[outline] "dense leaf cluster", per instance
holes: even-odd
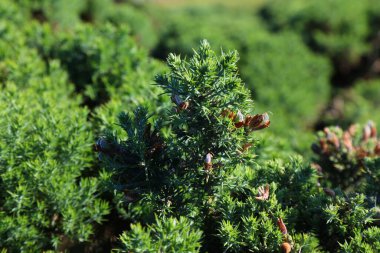
[[[379,249],[377,244],[370,244],[378,235],[378,228],[370,217],[377,215],[372,200],[362,195],[345,196],[343,192],[322,188],[316,168],[303,164],[302,159],[296,157],[287,163],[281,160],[268,161],[258,164],[252,163],[252,151],[241,149],[247,142],[254,145],[256,140],[250,136],[252,124],[245,125],[245,120],[250,113],[251,102],[247,92],[236,72],[237,55],[233,52],[216,55],[205,41],[191,58],[185,61],[173,54],[168,57],[169,74],[157,76],[156,81],[172,98],[174,109],[168,111],[167,120],[151,122],[144,109],[137,107],[133,117],[123,113],[119,118],[120,124],[126,133],[120,138],[114,135],[107,135],[98,140],[98,150],[115,188],[115,198],[118,202],[120,212],[130,219],[160,227],[162,222],[152,215],[164,219],[185,216],[193,222],[193,231],[202,230],[201,251],[251,252],[289,252],[293,250],[307,252],[324,252],[348,251],[358,248],[364,248],[373,253]],[[154,233],[147,236],[138,225],[121,237],[125,249],[132,249],[132,244],[149,252],[154,252],[154,245],[174,246],[182,235],[173,228],[174,237],[171,243],[161,244]],[[359,233],[367,234],[360,242],[354,241]],[[184,241],[182,247],[189,247]]]
[[[380,148],[375,126],[380,124],[376,111],[380,105],[378,40],[380,5],[375,0],[355,1],[259,1],[224,2],[217,6],[186,8],[187,4],[173,1],[165,6],[164,1],[142,5],[143,1],[115,0],[1,0],[0,5],[0,252],[11,252],[135,252],[380,252],[380,209],[378,205],[380,189]],[[311,159],[314,130],[318,130],[313,149],[315,156]],[[362,127],[348,127],[356,123],[369,122]],[[167,60],[167,66],[150,56]]]

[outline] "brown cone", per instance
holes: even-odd
[[[281,245],[282,252],[285,253],[290,253],[291,251],[291,245],[287,242],[283,242]]]

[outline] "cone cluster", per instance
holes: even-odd
[[[362,159],[368,157],[380,156],[380,141],[377,137],[377,131],[376,127],[372,121],[369,121],[363,128],[361,134],[358,130],[357,125],[352,125],[338,137],[338,132],[342,131],[339,127],[335,127],[335,131],[331,128],[324,128],[323,133],[324,136],[320,138],[317,143],[314,143],[312,147],[314,152],[321,155],[325,155],[330,156],[339,153],[349,153],[358,159]],[[360,139],[359,143],[354,141]],[[368,144],[373,143],[372,146]]]
[[[263,129],[269,127],[270,123],[269,117],[268,113],[258,114],[251,116],[253,115],[248,115],[244,116],[239,109],[237,113],[235,113],[230,110],[226,109],[222,111],[222,116],[227,117],[233,121],[236,128],[246,127],[249,131],[255,131]]]
[[[176,111],[179,112],[185,110],[187,110],[189,106],[189,101],[185,101],[181,99],[178,95],[174,94],[171,97],[172,102],[176,105]]]

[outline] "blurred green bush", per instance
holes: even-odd
[[[308,46],[314,50],[323,54],[329,57],[335,68],[333,82],[339,86],[346,86],[351,84],[353,78],[356,78],[356,71],[364,71],[360,69],[365,65],[365,58],[372,51],[371,38],[375,37],[380,25],[373,22],[378,16],[374,10],[378,9],[380,4],[378,1],[366,0],[362,1],[348,0],[332,0],[324,1],[312,0],[308,1],[296,0],[287,1],[271,0],[261,9],[260,14],[270,29],[276,32],[280,30],[294,31],[300,34]]]
[[[330,67],[328,62],[323,58],[315,55],[308,50],[297,35],[289,33],[274,35],[262,33],[252,37],[250,47],[245,55],[245,63],[241,68],[242,75],[245,79],[247,84],[253,91],[253,96],[259,111],[263,108],[269,108],[273,115],[272,125],[270,131],[283,134],[289,132],[289,129],[304,131],[312,127],[324,105],[328,101],[329,95],[329,81]]]
[[[321,125],[338,125],[346,128],[350,125],[356,123],[364,123],[369,120],[373,120],[378,125],[380,125],[380,117],[378,113],[376,113],[380,105],[380,81],[376,79],[363,80],[358,81],[354,86],[348,89],[341,89],[335,90],[335,94],[333,98],[326,108],[321,118]]]
[[[48,22],[58,29],[69,30],[79,24],[84,22],[99,25],[109,22],[123,26],[128,25],[131,29],[132,34],[136,37],[135,39],[142,45],[148,48],[152,48],[157,41],[157,36],[153,28],[152,22],[142,9],[128,3],[119,2],[111,0],[75,0],[68,2],[64,0],[16,0],[15,2],[19,8],[19,12],[23,13],[27,18],[37,20],[41,22]]]
[[[174,53],[184,55],[191,55],[201,40],[207,38],[215,50],[219,51],[223,47],[224,50],[237,50],[243,56],[250,45],[250,38],[253,34],[264,31],[259,20],[253,16],[250,11],[232,10],[222,7],[212,6],[214,7],[195,8],[176,8],[168,10],[162,15],[156,12],[151,12],[155,20],[157,20],[160,37],[157,45],[152,54],[159,58],[165,59],[169,53]]]

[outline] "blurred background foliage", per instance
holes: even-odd
[[[113,225],[113,207],[102,201],[110,196],[101,181],[102,173],[91,148],[97,137],[107,130],[118,132],[117,115],[126,111],[131,111],[138,105],[144,105],[155,119],[164,116],[164,112],[170,107],[160,88],[152,85],[155,76],[167,70],[163,62],[170,52],[189,57],[202,39],[207,39],[216,51],[238,50],[240,58],[239,70],[243,80],[251,91],[256,113],[270,112],[271,126],[267,131],[257,134],[258,144],[252,151],[260,161],[275,158],[286,158],[293,154],[302,154],[309,163],[312,155],[310,147],[316,131],[330,125],[338,125],[345,129],[353,123],[364,123],[371,119],[380,126],[380,2],[376,0],[243,0],[237,1],[201,0],[0,0],[0,7],[0,191],[0,239],[11,233],[16,236],[8,240],[0,240],[0,249],[24,240],[26,252],[37,249],[80,249],[92,250],[110,247],[111,236],[120,234],[128,225]],[[96,208],[97,212],[74,213],[70,208],[79,209],[84,205]],[[158,228],[143,229],[138,226],[133,227],[136,234],[148,234]],[[45,183],[44,173],[59,181],[53,186]],[[100,229],[97,224],[107,218],[110,225]],[[54,143],[55,147],[66,146],[56,154],[48,143]],[[89,192],[93,193],[85,204],[79,200]],[[125,237],[123,241],[126,249],[134,243]],[[57,188],[65,185],[67,192],[57,194]],[[75,196],[69,204],[64,201],[65,196]],[[30,197],[27,192],[36,192],[39,197]],[[199,231],[194,231],[195,242],[200,236]],[[33,210],[34,214],[29,217],[25,209]],[[27,183],[20,185],[15,177]],[[228,230],[230,225],[226,223],[223,229]],[[24,126],[15,130],[13,125]],[[23,200],[16,203],[17,195]],[[93,243],[86,242],[90,237]]]

